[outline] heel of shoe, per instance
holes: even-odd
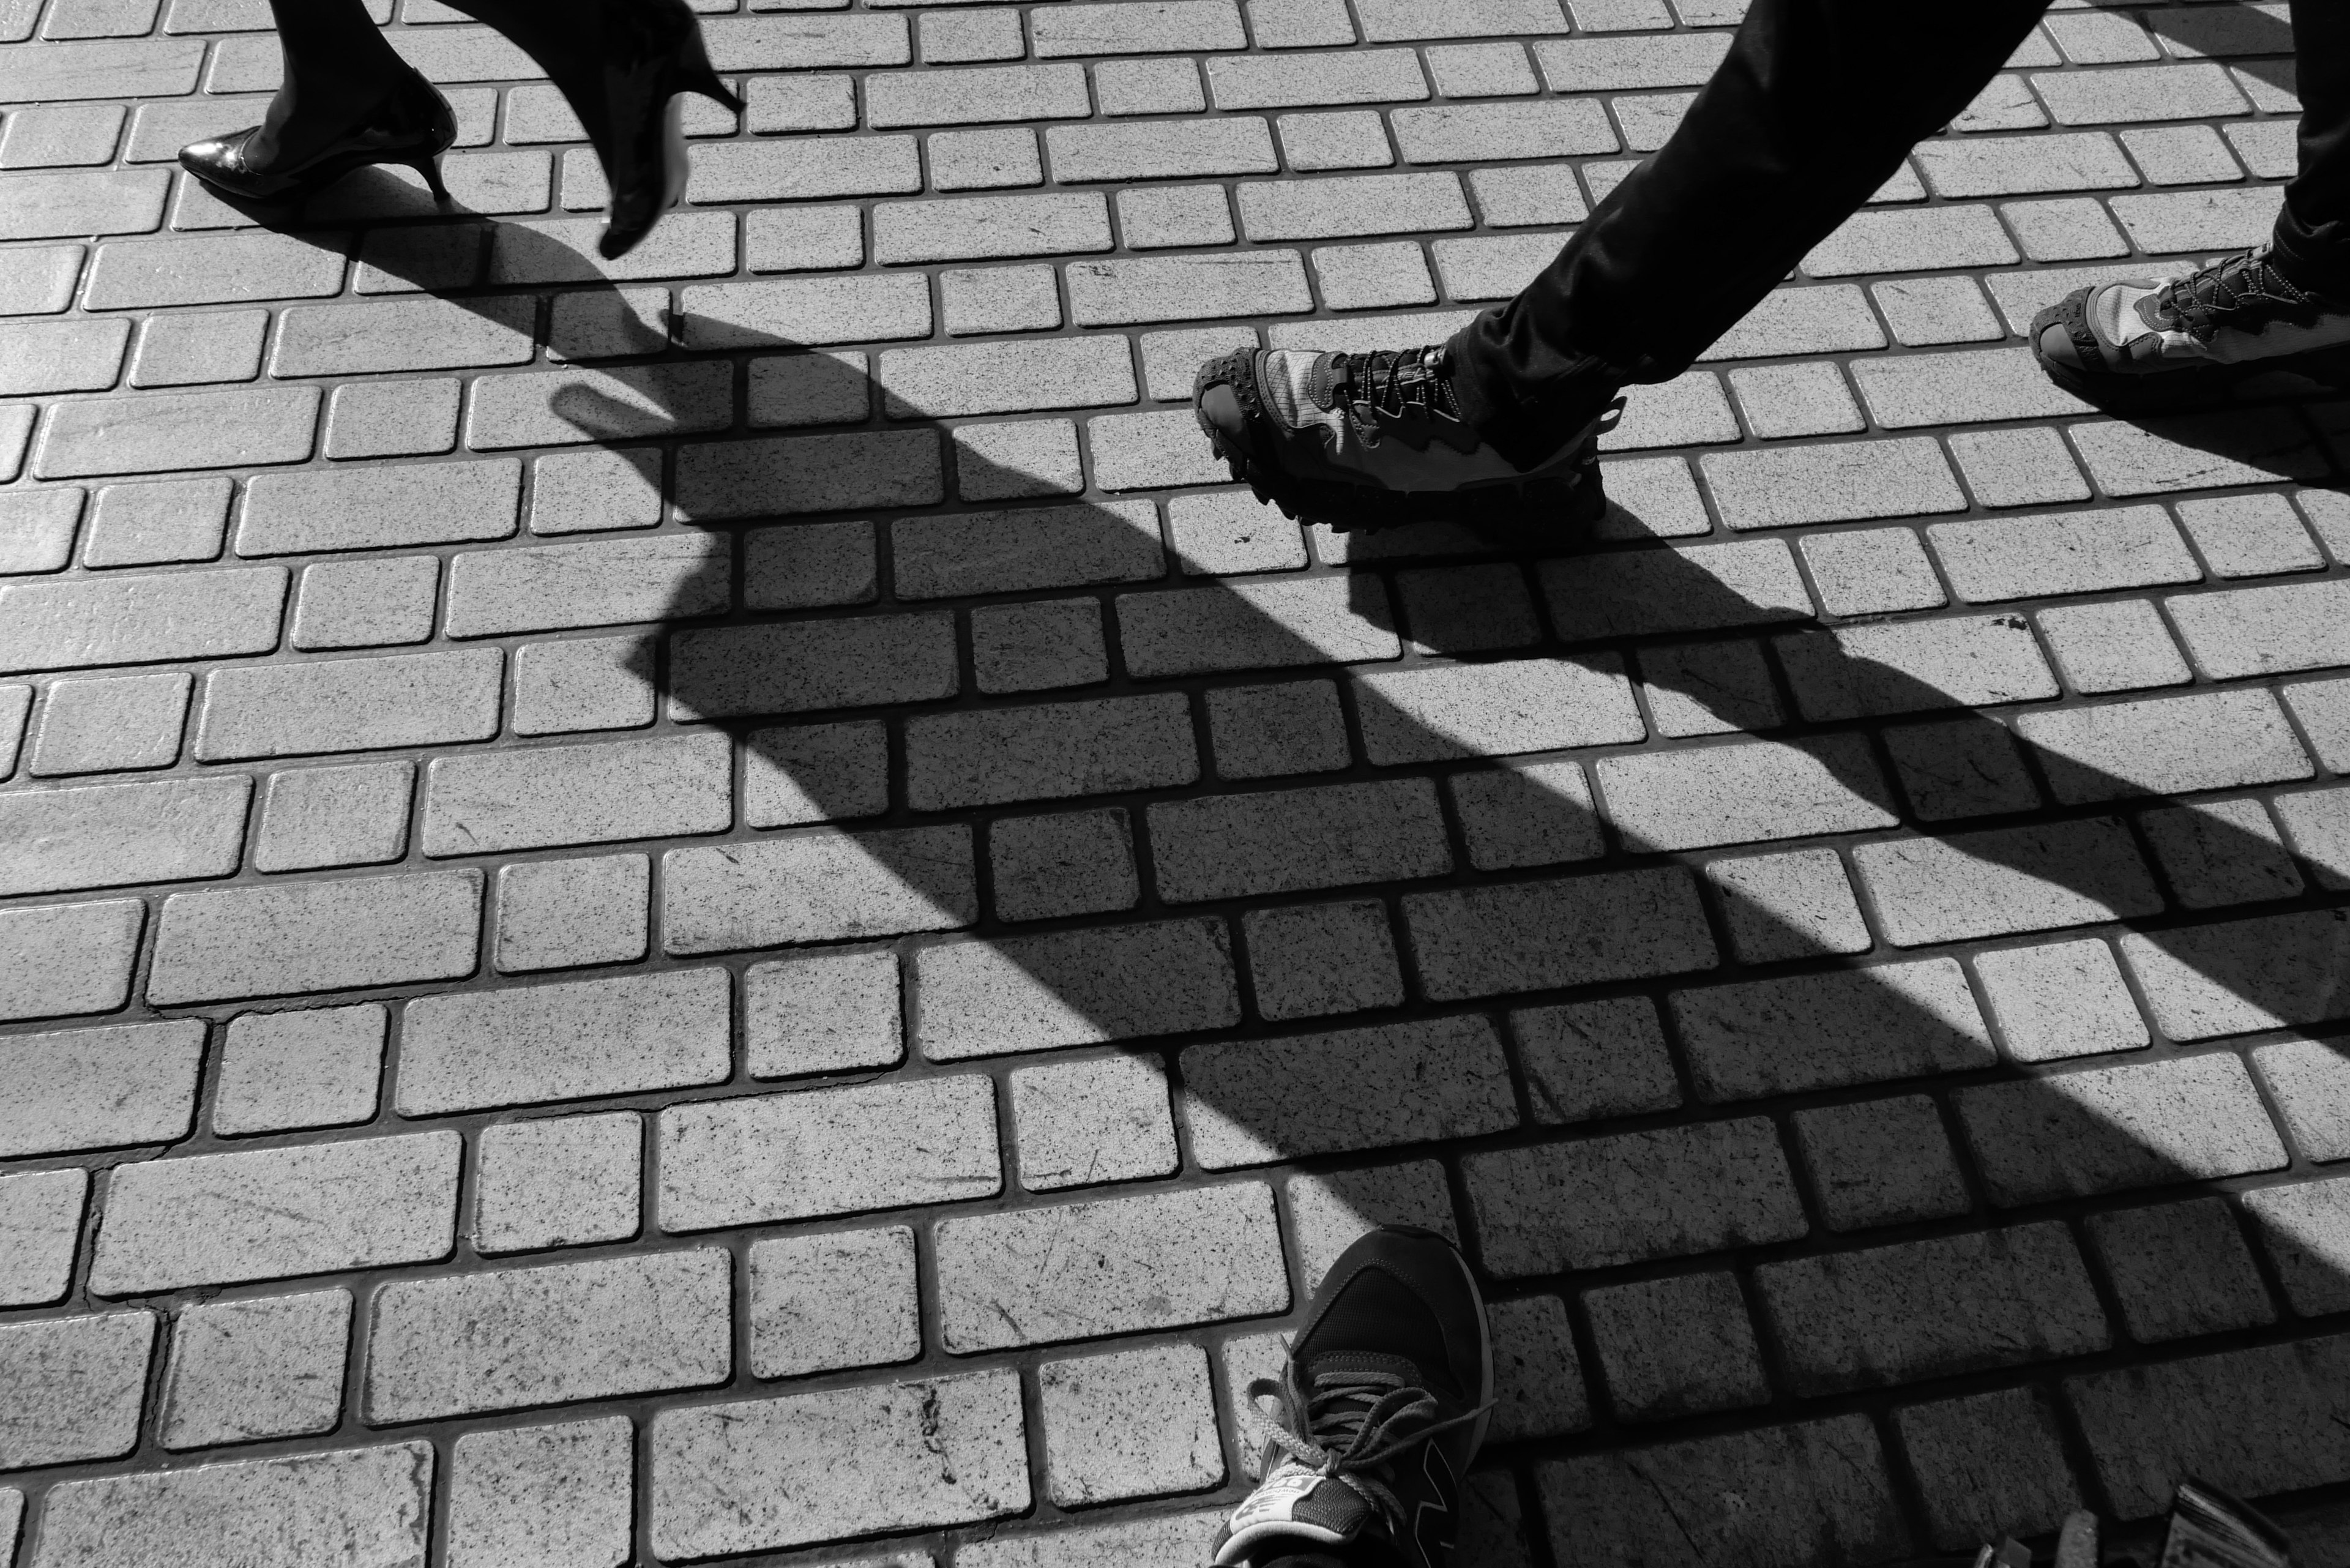
[[[439,167],[439,154],[435,152],[421,152],[400,161],[414,169],[424,180],[430,192],[436,202],[445,206],[451,202],[452,199]]]
[[[743,100],[719,78],[709,59],[705,43],[697,22],[683,40],[677,57],[676,89],[701,93],[734,113],[741,114],[744,109]]]

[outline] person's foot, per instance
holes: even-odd
[[[1275,1568],[1287,1563],[1326,1568],[1445,1568],[1458,1532],[1463,1480],[1483,1439],[1493,1390],[1492,1352],[1482,1297],[1464,1260],[1444,1238],[1417,1228],[1387,1226],[1361,1238],[1339,1257],[1315,1293],[1281,1380],[1259,1379],[1247,1390],[1251,1400],[1279,1395],[1284,1411],[1264,1451],[1264,1477],[1219,1532],[1213,1560],[1216,1568]]]
[[[2334,291],[2311,287],[2284,275],[2266,246],[2212,264],[2179,278],[2130,280],[2085,287],[2037,314],[2030,337],[2038,360],[2055,384],[2097,405],[2120,408],[2175,406],[2220,396],[2237,382],[2269,369],[2291,369],[2332,381],[2350,371],[2350,280]]]
[[[1556,452],[1533,468],[1522,469],[1501,455],[1463,418],[1451,383],[1448,350],[1440,347],[1362,354],[1247,349],[1204,364],[1195,379],[1194,409],[1201,428],[1235,478],[1288,514],[1349,531],[1424,520],[1503,517],[1569,523],[1595,519],[1604,507],[1594,442],[1622,405],[1613,387],[1595,388],[1587,408],[1575,407],[1563,419]]]
[[[436,161],[457,137],[456,120],[448,101],[421,76],[411,72],[352,125],[329,127],[281,125],[277,103],[262,124],[191,144],[180,151],[179,161],[190,172],[228,195],[256,203],[299,202],[354,170],[372,164],[397,163],[417,169],[438,201],[448,199]]]
[[[607,229],[599,242],[599,254],[611,260],[632,249],[683,192],[689,168],[681,125],[682,94],[701,93],[737,114],[743,102],[713,72],[695,14],[682,0],[601,0],[601,116],[581,115],[603,164],[610,197]]]

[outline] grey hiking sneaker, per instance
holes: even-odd
[[[1195,411],[1202,430],[1235,477],[1287,514],[1348,531],[1439,519],[1575,523],[1594,519],[1605,509],[1594,443],[1622,407],[1610,388],[1564,431],[1565,442],[1537,467],[1522,470],[1499,454],[1463,418],[1451,385],[1447,349],[1436,347],[1363,354],[1250,349],[1229,354],[1203,365],[1195,380]]]
[[[1417,1228],[1387,1226],[1361,1238],[1340,1256],[1315,1293],[1281,1380],[1259,1379],[1247,1391],[1252,1400],[1278,1396],[1284,1410],[1264,1453],[1264,1478],[1229,1519],[1216,1542],[1215,1568],[1265,1568],[1294,1562],[1352,1568],[1446,1568],[1458,1532],[1463,1480],[1484,1437],[1493,1390],[1492,1354],[1482,1297],[1464,1260],[1444,1238]]]
[[[2223,396],[2236,382],[2268,369],[2289,369],[2330,381],[2350,379],[2350,296],[2314,292],[2286,278],[2264,246],[2169,280],[2128,280],[2083,288],[2036,315],[2030,339],[2041,366],[2060,387],[2100,406],[2126,409],[2178,406]]]

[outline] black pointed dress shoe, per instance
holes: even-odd
[[[183,147],[178,157],[182,167],[223,192],[248,202],[274,204],[299,203],[356,169],[376,164],[400,164],[417,169],[438,202],[449,200],[436,161],[456,140],[455,115],[445,99],[419,75],[400,84],[357,126],[297,157],[286,157],[263,124]]]
[[[599,243],[599,253],[609,260],[633,248],[682,193],[688,170],[678,95],[697,91],[739,114],[743,104],[712,68],[697,19],[684,0],[599,0],[603,34],[602,76],[607,121],[594,131],[611,193],[607,229]]]

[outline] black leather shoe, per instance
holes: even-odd
[[[598,246],[604,258],[617,258],[634,247],[681,194],[688,172],[677,95],[696,91],[739,113],[743,101],[713,73],[696,17],[684,0],[601,0],[604,99],[608,123],[591,128],[611,193],[607,228]]]
[[[456,139],[455,115],[444,98],[419,75],[401,84],[359,125],[296,161],[280,157],[260,125],[189,145],[179,153],[181,166],[224,193],[253,202],[294,204],[303,201],[354,170],[374,164],[402,164],[418,170],[437,201],[449,200],[436,161]]]

